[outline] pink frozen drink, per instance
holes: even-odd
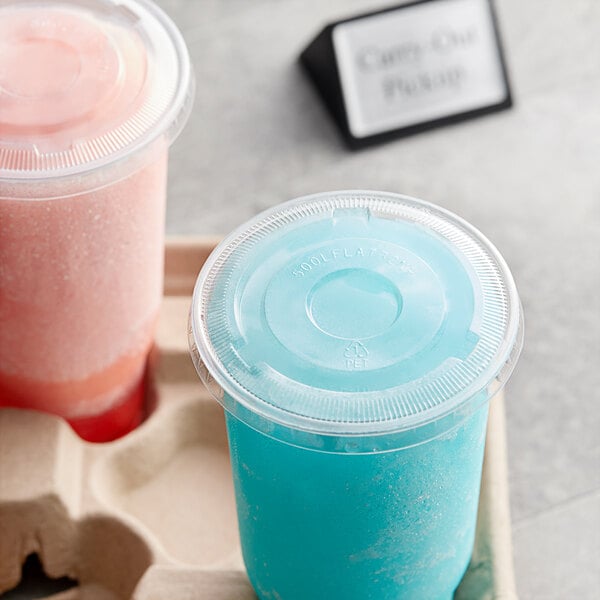
[[[189,113],[194,86],[187,50],[177,29],[155,5],[144,0],[70,0],[59,2],[37,0],[0,5],[0,406],[31,408],[56,414],[68,419],[82,437],[98,442],[116,438],[138,425],[142,415],[143,379],[161,298],[168,147],[180,131]]]

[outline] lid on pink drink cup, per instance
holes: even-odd
[[[0,0],[0,180],[19,181],[45,180],[87,173],[118,162],[160,138],[172,142],[181,130],[190,112],[194,85],[189,57],[183,38],[171,20],[152,2],[145,0],[21,0],[17,2]]]

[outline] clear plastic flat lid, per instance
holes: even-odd
[[[36,179],[68,175],[90,170],[127,155],[165,133],[171,141],[178,133],[189,113],[193,88],[193,79],[187,49],[177,28],[155,4],[146,0],[23,0],[15,1],[0,0],[0,177],[7,179]]]
[[[464,221],[436,206],[394,194],[370,192],[333,192],[302,198],[265,212],[227,238],[210,257],[198,279],[191,314],[192,352],[204,377],[214,391],[215,383],[227,393],[215,395],[235,414],[250,415],[254,426],[266,430],[281,426],[321,435],[377,435],[414,428],[450,413],[476,398],[482,403],[508,376],[520,347],[521,306],[511,274],[499,254],[484,237]]]

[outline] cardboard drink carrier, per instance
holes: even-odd
[[[166,248],[164,297],[155,346],[148,372],[148,416],[142,425],[124,438],[103,445],[82,442],[60,417],[13,409],[0,409],[0,596],[20,583],[24,559],[36,553],[49,578],[71,577],[79,585],[46,600],[253,600],[257,599],[245,575],[239,540],[223,410],[209,395],[198,378],[188,353],[187,324],[191,295],[198,271],[219,240],[215,238],[171,239]],[[455,596],[456,600],[516,600],[511,543],[503,398],[500,393],[491,402],[475,546],[470,566]]]

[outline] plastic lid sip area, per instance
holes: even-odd
[[[509,377],[522,346],[522,313],[514,281],[503,259],[489,241],[465,221],[436,206],[396,194],[348,191],[319,194],[289,202],[263,213],[225,239],[210,256],[197,279],[191,312],[190,343],[194,361],[203,381],[229,412],[259,431],[293,445],[325,451],[355,453],[384,451],[418,444],[447,433],[490,398]]]
[[[151,1],[141,0],[0,0],[0,181],[39,181],[86,173],[119,161],[164,135],[169,144],[180,132],[190,112],[194,85],[188,52],[180,33],[170,19]]]

